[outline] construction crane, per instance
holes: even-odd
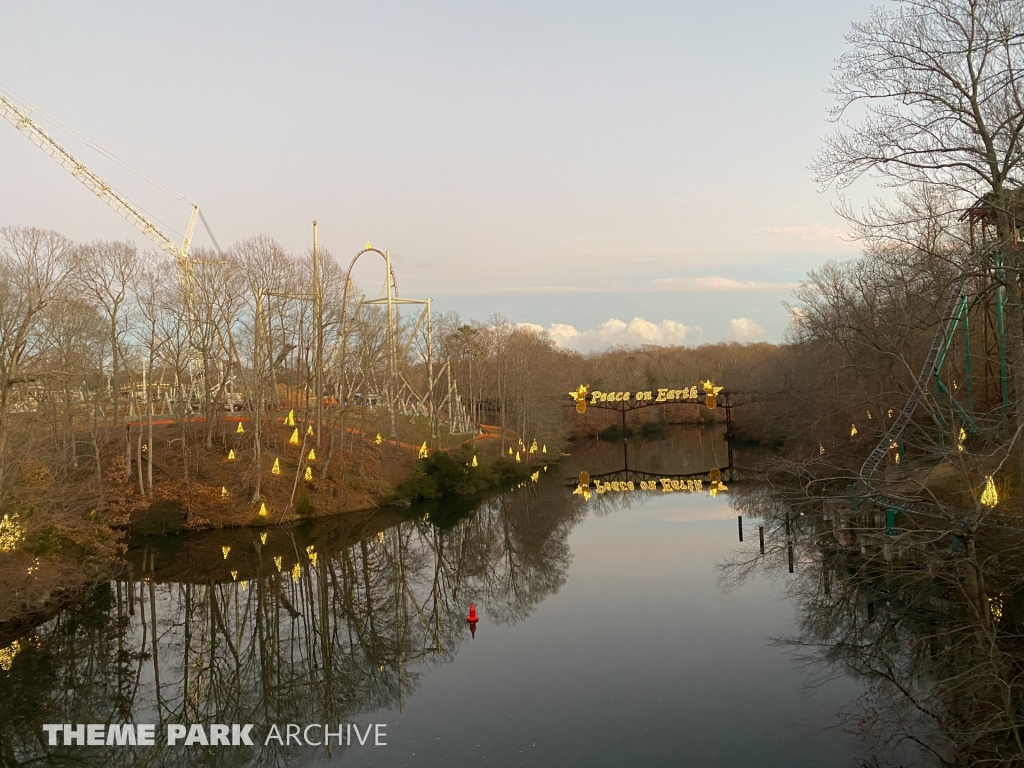
[[[189,251],[194,230],[200,214],[198,205],[192,204],[192,215],[183,241],[180,246],[164,233],[135,206],[76,158],[5,95],[0,91],[0,113],[10,123],[102,200],[158,246],[176,259],[183,288],[191,286],[191,266],[189,258]]]
[[[180,288],[184,304],[190,335],[195,322],[194,314],[195,302],[194,298],[195,284],[189,250],[197,221],[202,217],[199,206],[186,200],[192,207],[192,213],[183,241],[180,246],[151,221],[142,211],[114,189],[75,157],[0,90],[0,113],[10,123],[102,200],[160,248],[175,258]],[[202,361],[191,358],[190,363],[193,391],[197,382],[204,386]]]

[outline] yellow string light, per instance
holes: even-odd
[[[230,449],[227,458],[228,461],[234,461],[236,457],[233,449]]]
[[[315,449],[311,448],[307,457],[308,461],[314,461],[316,460]]]
[[[283,556],[275,556],[273,559],[275,565],[278,572],[282,572],[282,568]]]
[[[289,440],[289,443],[293,445],[298,445],[300,441],[298,429],[296,427]]]
[[[267,532],[261,532],[260,536],[261,544],[264,545],[266,544],[268,536]]]
[[[374,441],[375,445],[381,445],[383,441],[380,433],[377,433],[377,434]]]
[[[222,486],[221,492],[221,496],[222,498],[226,498],[229,496],[228,492],[226,488]]]
[[[540,471],[538,470],[533,473],[530,478],[532,482],[536,483],[539,481],[539,477]]]
[[[231,550],[230,546],[222,546],[222,551],[223,559],[227,559],[229,555]]]
[[[546,445],[545,443],[542,447],[542,454],[547,454],[547,450]]]
[[[0,552],[6,553],[15,550],[20,542],[24,537],[24,530],[18,521],[18,513],[11,515],[5,514],[0,522]]]
[[[313,545],[306,546],[306,553],[309,560],[311,564],[315,567],[317,564],[318,556],[315,550]]]
[[[851,424],[851,428],[850,435],[851,437],[856,435],[859,433],[855,424]]]
[[[291,577],[293,582],[297,582],[301,575],[301,569],[299,563],[296,563],[293,567],[291,571]]]
[[[294,410],[289,410],[288,414],[284,422],[284,426],[293,427],[295,426],[294,414]]]
[[[314,436],[314,432],[311,425],[310,424],[307,428],[306,435],[310,436]]]
[[[428,457],[428,451],[427,444],[424,440],[424,442],[419,449],[418,454],[418,458],[423,459]]]
[[[275,458],[275,460],[271,470],[272,475],[281,475],[281,470],[279,460],[279,458]]]
[[[259,516],[263,517],[267,517],[268,515],[268,511],[265,505],[265,503],[261,503],[261,506],[259,512],[258,511]]]
[[[231,573],[232,579],[233,581],[237,581],[238,572],[237,570],[233,570],[229,573]]]
[[[477,456],[474,454],[472,458],[471,465],[473,467],[477,467],[478,463]]]
[[[236,430],[237,435],[238,434],[243,434],[245,431],[244,427],[241,421],[239,421]]]
[[[310,481],[314,480],[311,467],[307,466],[305,470],[304,477],[304,481]]]
[[[518,450],[515,454],[515,461],[517,462],[521,462],[521,458],[519,453]]]
[[[985,486],[980,499],[980,503],[984,506],[991,508],[995,507],[998,503],[998,495],[994,481],[992,476],[987,476],[985,482]]]

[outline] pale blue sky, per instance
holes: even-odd
[[[851,21],[867,16],[868,2],[595,2],[137,3],[45,3],[0,1],[0,83],[202,206],[222,246],[262,230],[296,252],[309,246],[311,219],[319,219],[323,243],[345,262],[367,240],[392,251],[404,295],[436,298],[437,306],[480,319],[497,310],[517,322],[569,324],[584,332],[610,319],[672,321],[692,328],[685,341],[723,339],[737,317],[758,323],[771,341],[782,337],[788,286],[827,258],[853,256],[856,248],[839,240],[843,225],[806,170],[824,132],[829,70]],[[74,238],[129,238],[134,231],[8,124],[0,125],[0,222],[55,228]],[[68,139],[68,145],[132,199],[180,231],[189,210]]]

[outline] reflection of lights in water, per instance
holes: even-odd
[[[532,482],[537,483],[539,480],[539,474],[540,474],[539,470],[532,473],[532,474],[530,478]]]
[[[275,565],[278,572],[282,572],[282,564],[283,560],[282,556],[275,556],[273,559]]]
[[[20,641],[15,641],[7,647],[0,649],[0,669],[6,672],[10,670],[15,658],[22,649]]]
[[[1003,614],[1003,601],[1001,593],[1000,595],[988,598],[990,611],[995,621],[999,621]]]
[[[231,573],[232,579],[233,581],[237,581],[238,572],[237,570],[233,570],[229,573]]]
[[[293,567],[290,574],[293,582],[297,582],[301,575],[301,569],[299,563],[296,563]]]
[[[318,556],[315,550],[313,545],[306,546],[306,553],[311,565],[316,566],[317,564]]]
[[[268,536],[268,532],[261,532],[260,537],[261,544],[264,545],[266,544]]]
[[[227,559],[231,551],[231,550],[230,546],[222,546],[222,551],[223,559]]]

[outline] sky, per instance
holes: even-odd
[[[482,320],[494,314],[548,330],[557,343],[582,351],[622,344],[782,340],[793,286],[826,260],[856,257],[831,191],[821,192],[808,167],[827,132],[828,80],[851,22],[866,18],[870,3],[850,0],[791,2],[456,2],[46,3],[0,0],[0,88],[34,106],[42,126],[179,240],[191,213],[188,205],[91,149],[82,136],[200,206],[221,246],[263,232],[297,253],[309,248],[315,218],[322,246],[344,265],[367,242],[391,252],[401,293],[408,298],[433,298],[435,308]],[[0,121],[0,224],[53,228],[75,239],[145,239],[10,125]],[[383,279],[380,266],[368,263],[355,278],[373,289]],[[212,244],[201,230],[195,245]]]

